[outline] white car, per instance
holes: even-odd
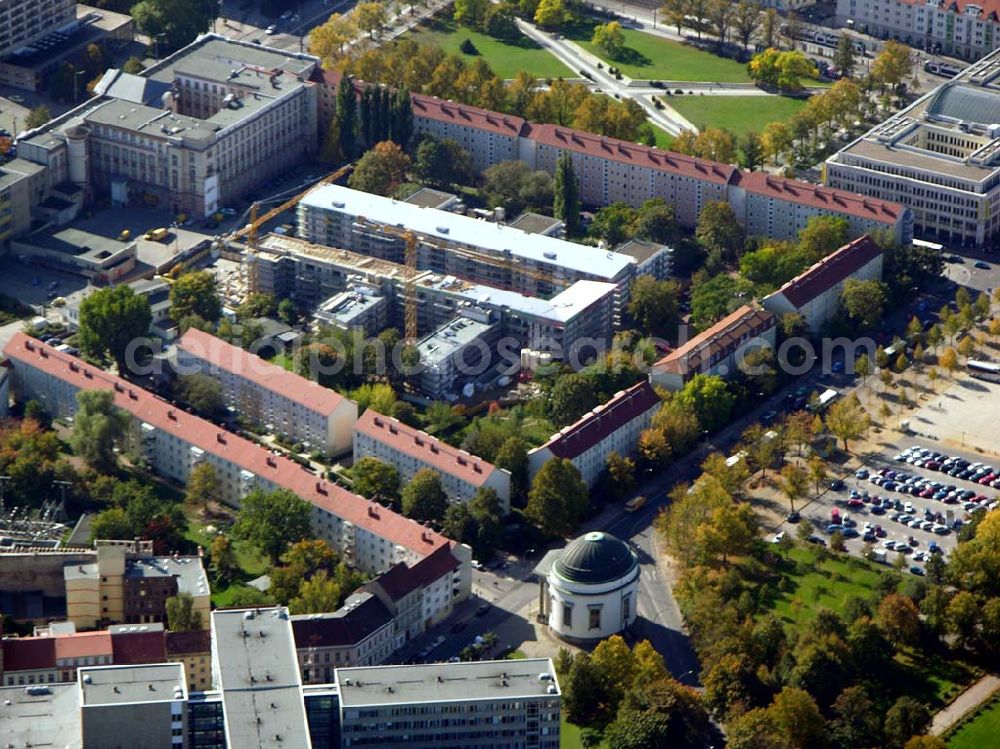
[[[780,543],[784,539],[786,535],[785,531],[781,531],[774,536],[771,543],[776,544]]]
[[[16,94],[10,94],[7,98],[12,101],[19,104],[23,104],[24,100],[23,96]]]
[[[270,24],[265,30],[266,35],[272,35],[276,33],[277,29],[277,28],[274,24]]]
[[[904,505],[904,511],[909,514],[912,514],[916,512],[914,505],[910,502],[905,502]]]

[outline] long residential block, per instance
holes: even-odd
[[[493,488],[497,493],[505,513],[509,511],[510,495],[510,473],[462,450],[453,447],[422,431],[409,426],[395,419],[369,409],[356,421],[354,435],[354,459],[374,457],[395,467],[400,475],[401,481],[405,484],[421,469],[428,468],[437,472],[441,477],[442,486],[451,501],[462,502],[470,500],[480,488]]]
[[[247,351],[200,330],[189,328],[177,343],[177,369],[181,375],[197,373],[211,376],[220,382],[227,405],[242,416],[298,442],[329,455],[339,455],[351,448],[353,423],[357,418],[357,404],[334,391],[306,378],[270,363]]]
[[[14,375],[14,393],[17,400],[36,399],[53,415],[70,416],[76,412],[76,393],[84,389],[113,390],[116,405],[132,416],[131,443],[157,473],[185,484],[193,467],[204,460],[214,466],[221,485],[222,501],[238,508],[241,499],[257,488],[269,491],[281,488],[291,491],[312,505],[313,534],[329,543],[348,563],[369,574],[376,574],[400,562],[415,564],[440,547],[448,547],[458,564],[449,577],[453,601],[467,597],[471,586],[471,550],[417,523],[328,482],[290,460],[182,410],[131,383],[63,353],[20,332],[9,341],[3,352]]]
[[[847,280],[878,280],[882,278],[883,256],[881,247],[866,235],[842,247],[816,263],[761,301],[764,308],[778,315],[793,313],[801,314],[812,332],[819,332],[822,325],[832,319],[839,311],[841,293]]]
[[[636,451],[640,434],[650,425],[662,401],[648,381],[643,381],[624,391],[619,392],[607,402],[597,407],[551,437],[549,441],[529,452],[529,471],[532,479],[550,459],[557,458],[570,460],[590,487],[594,486],[606,469],[608,454],[615,452],[622,456],[632,456]]]

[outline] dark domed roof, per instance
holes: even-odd
[[[605,532],[598,531],[588,533],[576,539],[565,548],[555,563],[554,572],[560,577],[570,582],[590,584],[600,584],[617,580],[629,574],[638,564],[638,558],[634,551],[621,540]]]

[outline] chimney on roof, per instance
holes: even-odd
[[[175,412],[172,409],[168,410],[167,415],[168,419],[173,420],[171,421],[176,421],[177,419]]]
[[[138,396],[136,392],[134,390],[130,389],[128,393],[130,399],[134,400],[138,400]]]
[[[317,481],[316,484],[315,490],[317,493],[325,496],[328,493],[324,483],[321,481]]]
[[[269,454],[266,459],[266,465],[275,469],[277,466],[276,460]]]
[[[368,516],[377,519],[379,518],[379,505],[373,502],[368,505]]]
[[[474,464],[473,465],[473,469],[475,473],[482,473],[482,468],[480,464],[476,463]]]
[[[39,348],[39,353],[42,358],[48,358],[48,353],[43,346]]]
[[[34,351],[34,347],[30,339],[25,341],[25,348],[30,351]]]
[[[114,383],[114,388],[116,392],[123,392],[124,389],[121,383],[117,382]],[[72,367],[72,362],[71,365]]]
[[[218,432],[216,436],[217,442],[221,444],[226,444],[226,440],[224,435],[222,432]]]

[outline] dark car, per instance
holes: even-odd
[[[461,621],[455,624],[451,627],[450,632],[454,634],[461,632],[467,625],[467,622]]]
[[[834,491],[841,491],[845,489],[846,485],[844,481],[840,479],[835,479],[829,483],[829,488]]]
[[[475,616],[481,617],[487,614],[491,608],[491,603],[483,603],[477,608],[475,612]]]
[[[916,565],[911,566],[909,571],[913,574],[919,576],[924,576],[925,572],[923,568]]]
[[[798,523],[801,518],[800,513],[796,511],[788,513],[785,518],[787,522],[794,523]]]
[[[978,261],[973,265],[977,268],[986,270],[991,269],[991,266],[987,263],[983,261]]]

